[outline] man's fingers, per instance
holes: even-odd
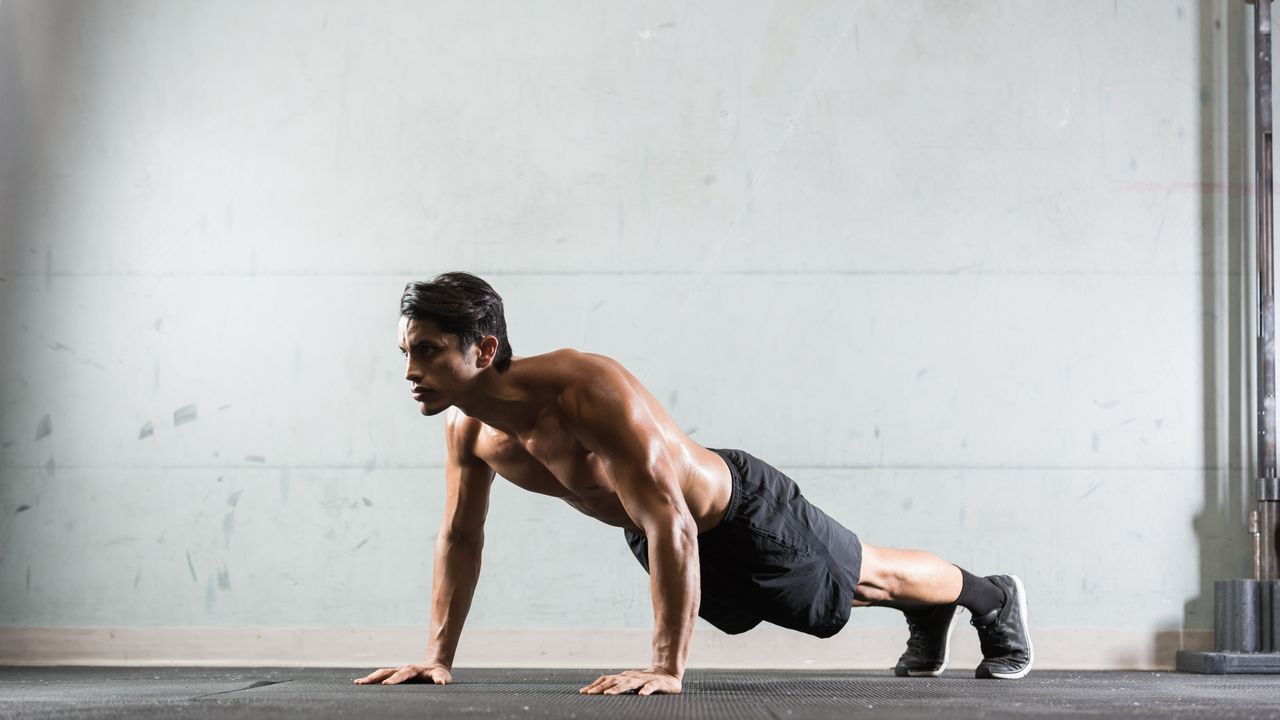
[[[413,671],[406,671],[402,670],[382,681],[382,684],[387,684],[387,685],[404,683],[412,680],[418,674]]]
[[[657,683],[652,681],[639,688],[638,695],[643,696],[648,696],[658,691],[658,687]]]
[[[355,680],[355,684],[367,684],[377,682],[395,672],[395,669],[386,668],[380,668],[366,676]]]
[[[681,693],[681,684],[679,680],[666,674],[652,671],[631,670],[600,677],[580,690],[580,694],[599,694],[616,695],[637,692],[641,695]]]
[[[613,676],[605,676],[595,683],[593,688],[589,690],[589,694],[599,694],[605,692],[617,682]]]
[[[587,694],[600,694],[605,692],[616,684],[619,680],[618,676],[603,676],[586,689]]]
[[[644,681],[631,677],[620,677],[611,687],[605,690],[605,694],[621,694],[629,692],[644,684]]]
[[[589,694],[593,692],[597,686],[598,686],[609,677],[602,675],[587,685],[580,689],[580,693]]]
[[[382,681],[382,684],[398,684],[416,675],[418,671],[412,668],[402,668],[386,679]]]
[[[438,664],[412,664],[402,666],[398,668],[381,668],[362,678],[355,680],[355,684],[370,684],[380,682],[385,685],[392,685],[407,682],[431,682],[438,685],[447,685],[453,680],[448,669]]]

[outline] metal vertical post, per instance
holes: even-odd
[[[1274,283],[1271,53],[1272,0],[1256,0],[1254,53],[1256,182],[1257,231],[1256,240],[1259,304],[1257,362],[1258,390],[1258,531],[1261,535],[1255,564],[1258,580],[1272,580],[1280,578],[1277,560],[1277,509],[1280,504],[1280,482],[1277,478],[1276,421],[1275,308]]]

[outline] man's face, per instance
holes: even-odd
[[[410,390],[423,415],[435,415],[453,405],[457,396],[481,370],[477,365],[478,347],[474,345],[465,352],[461,351],[459,337],[451,333],[443,333],[434,321],[427,319],[416,320],[401,316],[399,323],[399,346],[406,359],[405,378],[412,383]]]

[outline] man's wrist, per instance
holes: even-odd
[[[664,663],[654,662],[647,670],[651,672],[661,672],[672,676],[682,681],[684,666],[670,663]]]
[[[446,658],[436,653],[429,651],[425,657],[424,662],[428,664],[433,664],[440,665],[447,669],[451,670],[452,662],[452,658]]]

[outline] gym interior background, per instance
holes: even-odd
[[[419,659],[425,647],[433,542],[442,505],[442,420],[422,418],[408,396],[394,331],[403,283],[460,268],[485,276],[504,296],[514,352],[525,356],[567,346],[607,354],[626,364],[704,446],[744,448],[788,472],[817,504],[872,543],[928,549],[977,573],[1015,572],[1026,581],[1038,668],[1171,668],[1175,650],[1212,648],[1213,580],[1250,576],[1252,221],[1250,39],[1242,1],[577,3],[46,2],[0,0],[0,662],[379,666]],[[459,666],[626,667],[649,658],[649,583],[617,531],[499,481],[494,488],[482,577],[458,657]],[[690,665],[889,668],[907,634],[898,612],[864,609],[831,641],[766,628],[729,638],[700,622]],[[956,633],[958,666],[979,656],[971,631]]]

